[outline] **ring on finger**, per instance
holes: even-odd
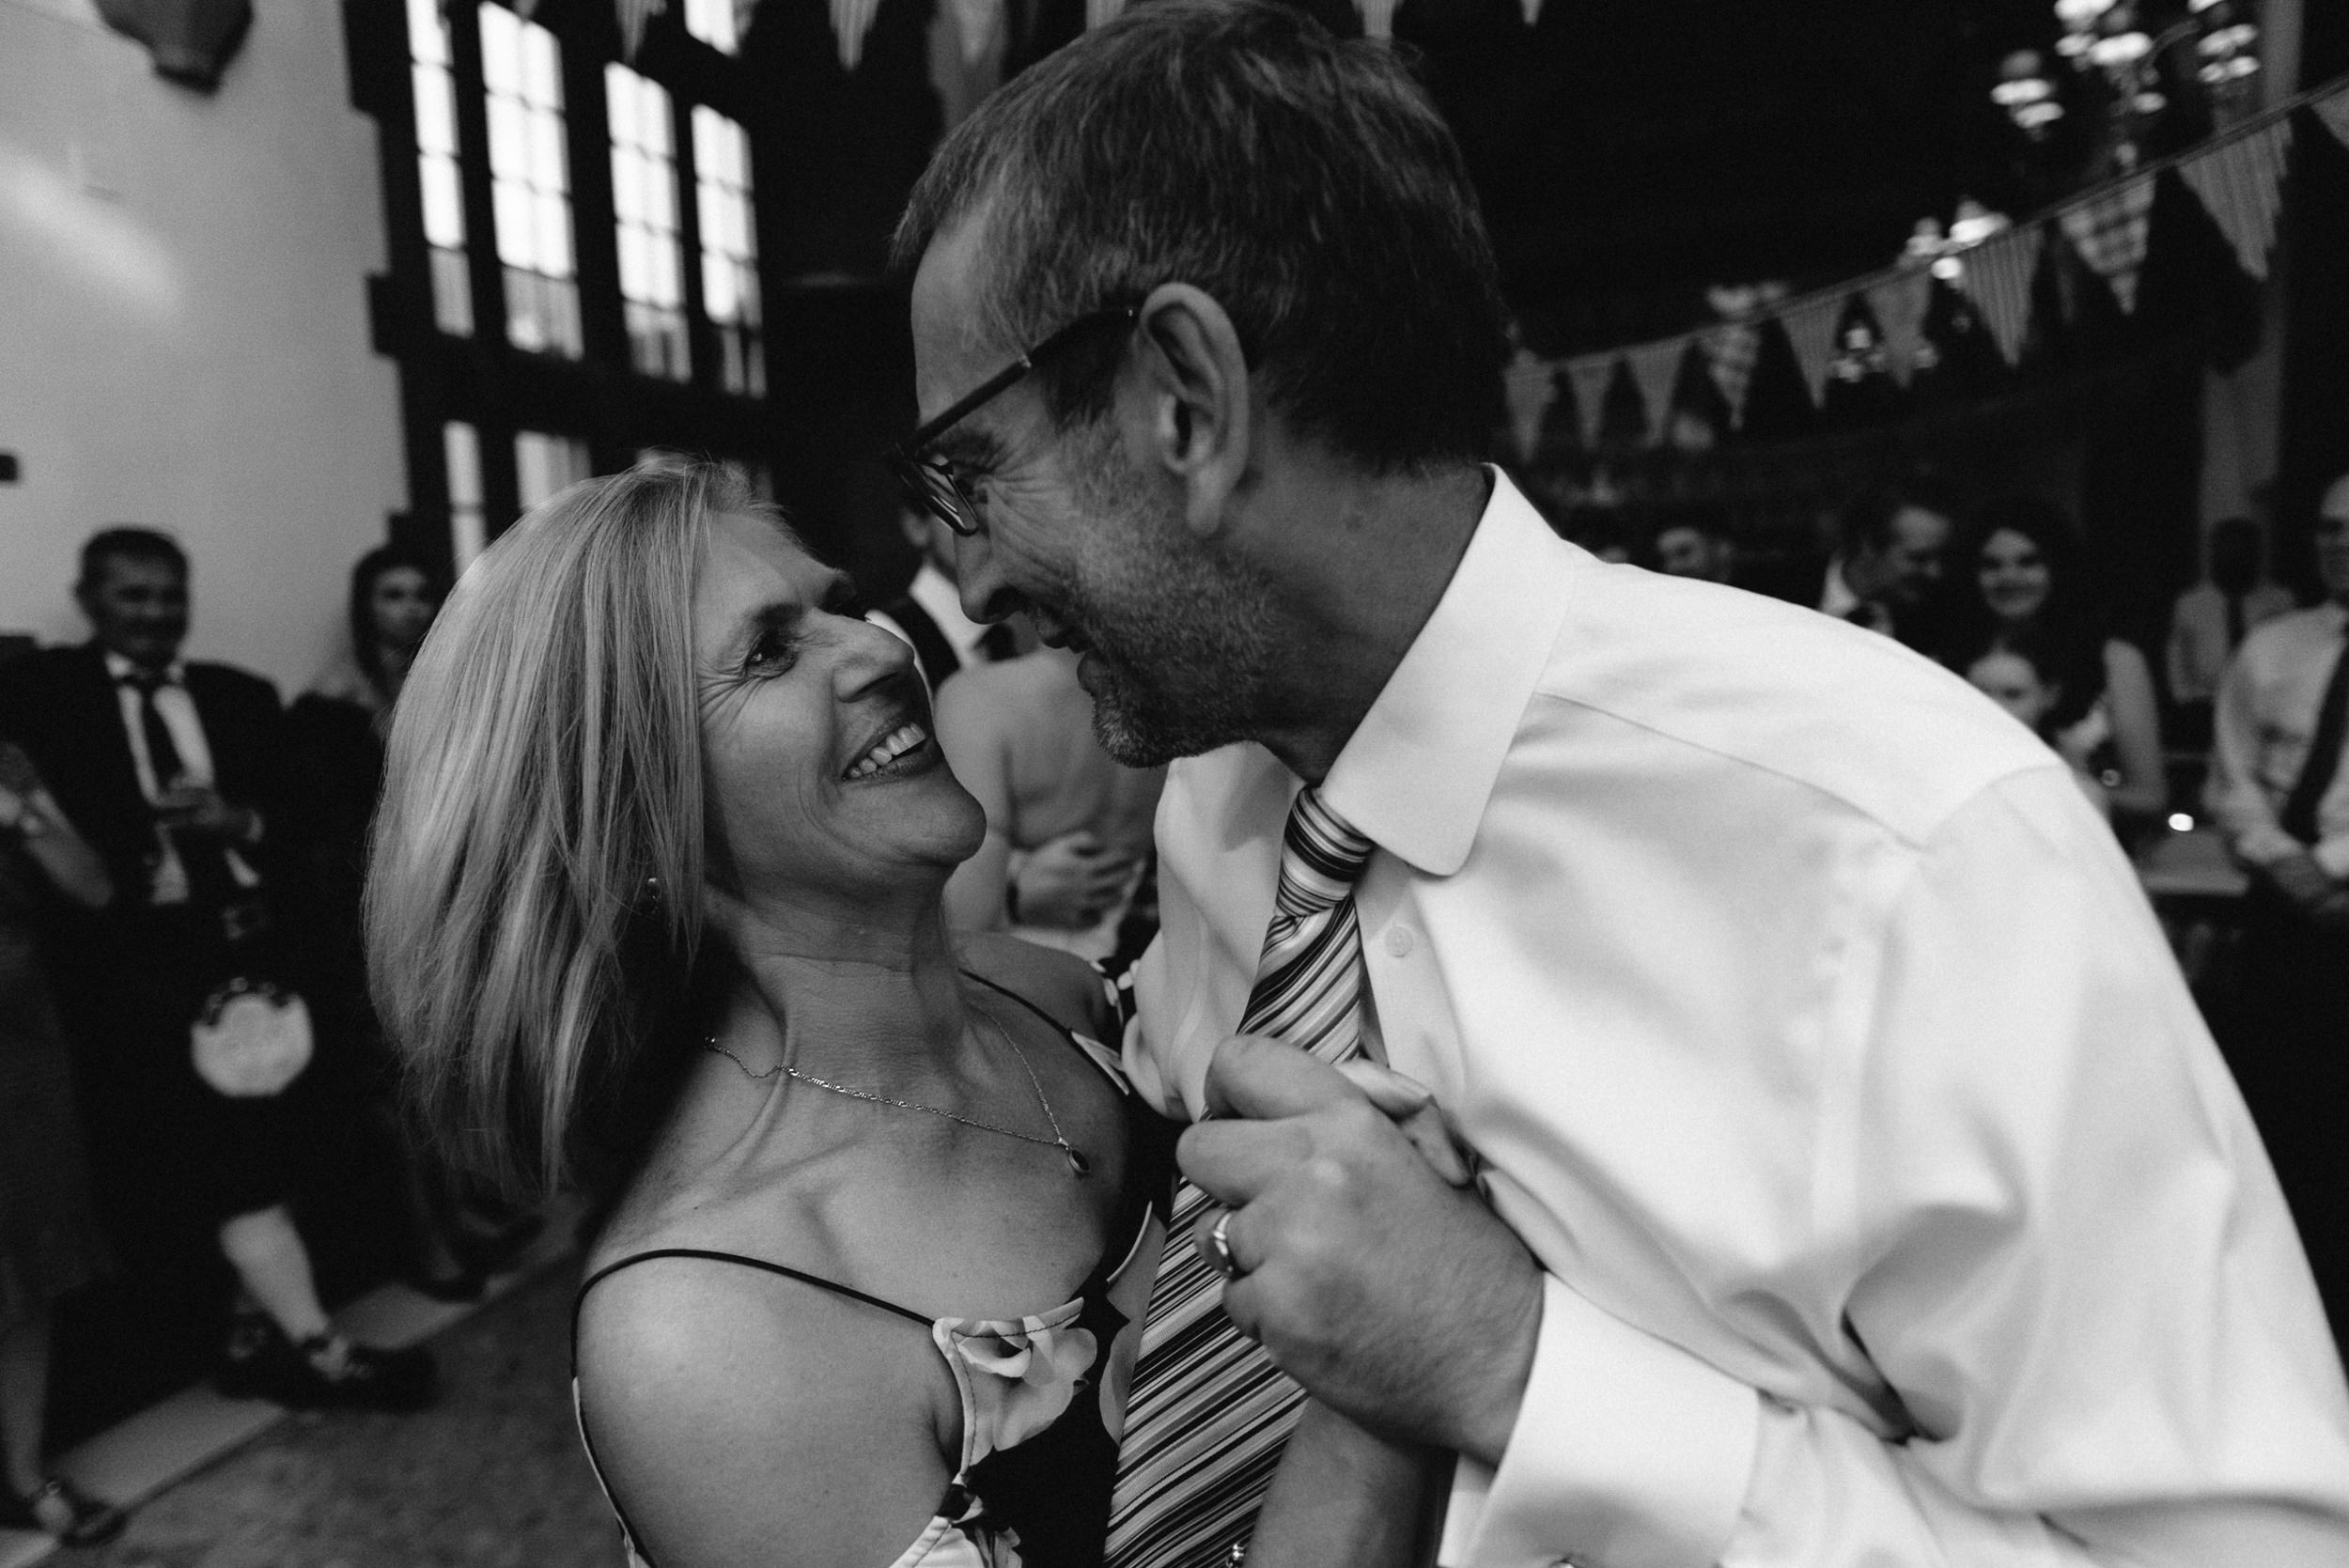
[[[1221,1213],[1208,1231],[1208,1241],[1215,1266],[1228,1280],[1237,1280],[1243,1272],[1234,1256],[1228,1234],[1228,1228],[1237,1212],[1227,1209]]]

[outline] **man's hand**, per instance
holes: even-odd
[[[1523,1245],[1472,1193],[1446,1184],[1396,1125],[1336,1068],[1282,1042],[1240,1035],[1220,1047],[1207,1073],[1209,1109],[1245,1119],[1203,1122],[1185,1132],[1177,1152],[1185,1174],[1234,1212],[1223,1234],[1239,1274],[1223,1290],[1223,1306],[1237,1327],[1265,1346],[1274,1362],[1330,1407],[1385,1435],[1455,1450],[1494,1464],[1506,1445],[1533,1355],[1541,1305],[1541,1274]],[[1205,1215],[1194,1240],[1214,1260],[1206,1234],[1221,1216]]]
[[[181,783],[162,790],[156,802],[158,814],[172,826],[233,842],[246,842],[258,834],[258,816],[251,810],[227,801],[210,786]]]
[[[1019,924],[1069,929],[1091,925],[1119,896],[1135,862],[1132,854],[1106,846],[1089,831],[1081,830],[1050,840],[1030,853],[1014,878]]]

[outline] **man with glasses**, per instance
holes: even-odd
[[[2273,1176],[2125,864],[2056,759],[1952,676],[1845,624],[1713,584],[1607,569],[1559,538],[1481,454],[1500,424],[1504,336],[1492,257],[1453,140],[1394,54],[1274,6],[1158,0],[1017,76],[942,144],[901,224],[924,426],[895,456],[914,492],[957,533],[964,605],[978,619],[1026,610],[1049,641],[1076,649],[1104,745],[1130,765],[1174,760],[1158,820],[1163,936],[1139,965],[1128,1069],[1187,1131],[1188,1224],[1163,1263],[1127,1414],[1108,1561],[1124,1568],[1237,1561],[1285,1422],[1349,1422],[1394,1447],[1456,1454],[1441,1560],[1472,1565],[2321,1563],[2349,1556],[2349,1401]],[[1437,1113],[1473,1157],[1472,1185],[1420,1153]],[[1299,1407],[1248,1340],[1311,1392]]]

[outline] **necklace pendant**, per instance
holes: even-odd
[[[1073,1176],[1081,1179],[1089,1175],[1091,1169],[1090,1163],[1084,1155],[1074,1147],[1064,1142],[1061,1146],[1067,1164]]]

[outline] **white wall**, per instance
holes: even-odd
[[[0,486],[0,628],[63,642],[86,634],[67,595],[80,541],[105,523],[132,520],[173,532],[194,557],[194,622],[188,653],[247,666],[296,693],[334,645],[350,564],[384,536],[385,513],[406,506],[395,371],[369,349],[365,279],[384,265],[374,123],[350,108],[339,6],[332,0],[256,0],[256,23],[216,95],[207,99],[154,76],[143,47],[102,27],[88,0],[0,0],[0,449],[20,457],[21,483]]]

